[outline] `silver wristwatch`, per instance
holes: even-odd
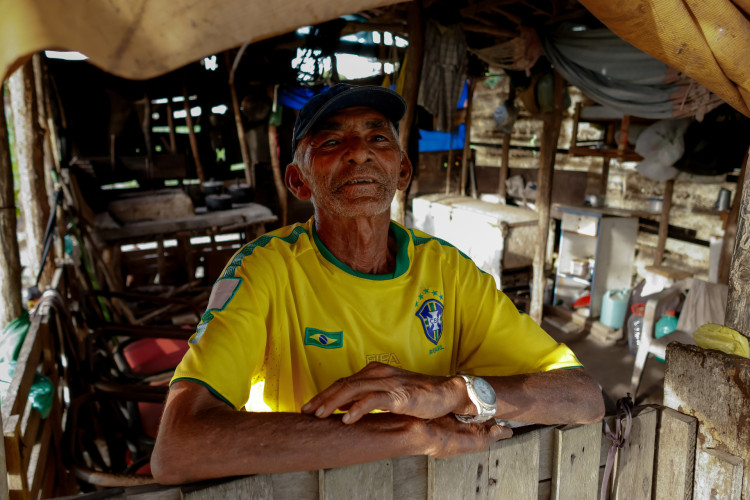
[[[476,407],[477,411],[477,416],[467,415],[455,415],[458,420],[465,423],[481,423],[493,418],[497,410],[497,399],[496,394],[492,386],[485,380],[479,377],[469,375],[459,374],[458,376],[464,379],[469,397]]]

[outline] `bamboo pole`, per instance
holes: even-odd
[[[169,141],[170,153],[175,154],[176,152],[176,139],[174,123],[173,115],[173,111],[171,102],[171,98],[169,98],[166,105],[167,120],[168,124],[169,132]]]
[[[236,56],[233,64],[229,64],[230,60],[229,53],[225,52],[225,58],[229,71],[229,78],[228,83],[231,95],[233,111],[241,153],[244,165],[244,170],[246,183],[251,187],[255,188],[255,178],[254,165],[251,165],[250,156],[246,140],[244,127],[241,114],[240,107],[235,85],[235,72],[241,58],[248,44],[244,44]]]
[[[546,253],[549,237],[552,185],[555,160],[564,105],[565,88],[566,84],[561,75],[555,71],[554,76],[554,87],[553,110],[544,116],[542,141],[540,155],[540,165],[538,174],[536,208],[539,217],[538,222],[538,234],[537,245],[533,262],[533,274],[530,315],[538,324],[542,323],[544,290],[546,283],[545,267],[546,263]]]
[[[671,209],[674,184],[674,179],[671,179],[665,182],[665,189],[663,199],[662,211],[659,224],[658,240],[654,260],[654,266],[660,266],[663,260],[668,233],[669,219],[669,214]]]
[[[511,133],[507,132],[503,134],[502,161],[499,174],[498,193],[500,202],[504,204],[506,199],[507,193],[506,183],[509,171],[509,157]]]
[[[20,316],[23,310],[21,284],[21,268],[17,234],[16,206],[14,200],[14,186],[5,112],[4,100],[2,94],[2,86],[0,86],[0,283],[4,284],[0,288],[0,330],[2,330],[8,322]],[[0,479],[6,479],[4,475]],[[2,464],[6,464],[3,459]]]
[[[287,200],[287,192],[280,166],[278,136],[277,125],[269,123],[268,128],[269,147],[270,151],[271,163],[274,180],[281,209],[281,216],[282,226],[287,224],[288,205]],[[278,84],[273,89],[273,102],[272,113],[276,113],[278,104]]]
[[[450,194],[451,176],[452,168],[454,160],[453,139],[453,130],[451,130],[449,138],[449,149],[448,154],[446,175],[445,190],[445,194]]]
[[[477,78],[472,76],[473,77],[469,77],[467,102],[465,124],[465,132],[466,132],[464,145],[460,183],[460,193],[463,197],[466,193],[466,185],[469,167],[469,163],[471,160],[471,150],[470,145],[471,137],[472,105],[474,90],[477,82]]]
[[[399,136],[402,153],[409,156],[409,142],[411,129],[416,115],[417,101],[422,68],[424,45],[422,10],[422,0],[412,0],[409,6],[407,17],[409,29],[409,44],[406,57],[407,63],[403,96],[407,104],[407,110],[399,125]],[[406,208],[406,191],[397,191],[391,206],[391,217],[399,223],[404,223]],[[412,172],[412,178],[418,173]]]
[[[197,141],[194,130],[194,126],[191,113],[189,101],[189,97],[187,89],[187,85],[183,83],[184,108],[186,112],[186,122],[191,150],[194,158],[196,169],[196,173],[202,184],[205,180],[205,177],[202,164],[200,159]]]
[[[15,136],[15,147],[20,184],[19,189],[19,198],[23,217],[30,271],[33,276],[37,276],[42,265],[41,258],[44,245],[44,236],[50,210],[44,178],[44,135],[39,125],[39,117],[36,102],[36,94],[33,64],[30,60],[10,76],[8,81]],[[39,289],[42,290],[50,283],[52,272],[51,266],[46,268],[39,282]]]

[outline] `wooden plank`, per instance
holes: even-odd
[[[27,400],[41,352],[41,344],[38,340],[42,330],[48,330],[48,325],[43,322],[44,314],[35,314],[31,321],[29,329],[18,356],[19,361],[17,365],[6,394],[2,410],[3,421],[7,420],[11,415],[23,415]]]
[[[428,456],[415,456],[397,457],[392,459],[393,467],[393,499],[423,499],[427,498],[428,489],[427,485],[428,471]]]
[[[696,499],[707,499],[738,500],[742,498],[743,467],[744,461],[740,458],[716,449],[698,450],[696,454],[696,460],[694,494]]]
[[[189,142],[196,170],[196,174],[202,183],[206,181],[199,152],[197,138],[194,129],[194,124],[192,118],[189,99],[189,96],[186,82],[183,82],[182,90],[184,99],[183,103],[186,114],[185,118],[188,131]]]
[[[612,497],[615,500],[647,500],[651,499],[653,469],[656,434],[657,412],[653,408],[643,407],[638,411],[634,410],[631,432],[629,438],[623,447],[618,452],[613,470],[613,487],[614,493]]]
[[[591,499],[596,500],[598,491],[597,490],[602,428],[600,423],[585,425],[567,425],[554,430],[555,452],[553,456],[553,473],[551,498],[562,500],[574,498],[581,500]]]
[[[453,500],[459,498],[475,498],[480,499],[487,498],[488,492],[488,479],[489,449],[471,453],[448,459],[434,459],[429,462],[428,479],[428,499],[433,500]]]
[[[506,196],[507,194],[506,181],[508,177],[509,167],[509,157],[511,133],[503,133],[502,160],[499,173],[498,190],[498,195],[501,203],[505,203]]]
[[[23,462],[21,451],[19,448],[20,442],[20,415],[12,415],[7,417],[3,416],[3,426],[5,455],[6,461],[8,487],[11,498],[24,498],[23,492],[28,492],[28,487],[27,478],[22,466]]]
[[[318,500],[319,490],[319,473],[316,469],[311,471],[305,471],[284,473],[272,474],[271,477],[273,489],[273,497],[277,499],[314,500]]]
[[[183,491],[183,500],[222,500],[238,498],[245,500],[264,500],[274,498],[272,481],[270,475],[263,474],[244,477],[236,480],[219,484],[215,484],[203,489],[198,489],[190,491]]]
[[[695,453],[697,430],[697,419],[668,408],[663,408],[660,415],[657,438],[655,458],[653,500],[693,499],[693,473],[695,465]]]
[[[539,481],[540,430],[536,430],[518,435],[510,439],[498,441],[490,447],[489,464],[488,499],[511,499],[522,500],[526,499],[533,500],[538,497]]]
[[[319,484],[320,500],[337,500],[343,498],[352,500],[381,499],[386,500],[393,499],[393,465],[390,459],[332,469],[320,470]]]

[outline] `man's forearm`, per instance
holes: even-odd
[[[604,408],[601,391],[597,383],[582,369],[560,369],[552,371],[503,377],[483,377],[494,386],[498,400],[497,417],[502,419],[541,424],[580,423],[592,423],[602,419]]]

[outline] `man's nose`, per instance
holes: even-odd
[[[370,157],[370,149],[366,140],[361,137],[353,137],[348,142],[348,154],[349,156],[348,161],[353,163],[360,164],[366,162]]]

